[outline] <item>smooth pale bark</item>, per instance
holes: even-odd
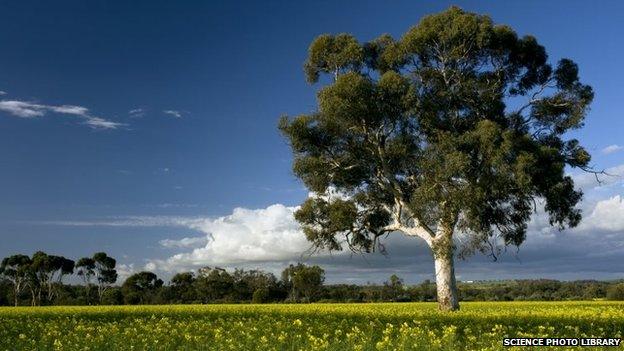
[[[454,246],[452,238],[455,220],[449,222],[454,224],[440,225],[435,233],[421,226],[410,227],[398,226],[389,226],[385,229],[400,231],[409,236],[418,237],[422,238],[428,245],[431,249],[433,253],[435,268],[437,295],[439,309],[445,311],[452,311],[459,310],[459,300],[454,269]]]
[[[452,238],[454,224],[452,225],[441,225],[438,230],[430,245],[433,253],[435,269],[438,306],[440,310],[447,311],[452,311],[459,310],[459,302],[454,267],[454,246]]]
[[[435,271],[436,279],[437,295],[438,305],[440,310],[449,311],[459,310],[459,305],[456,281],[455,277],[453,255],[446,254],[436,255],[434,252]]]

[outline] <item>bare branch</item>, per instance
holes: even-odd
[[[579,168],[583,171],[587,173],[590,173],[594,175],[596,180],[599,185],[601,185],[605,182],[599,178],[599,175],[603,175],[611,177],[618,177],[615,175],[607,173],[605,169],[598,171],[594,170],[590,167],[586,167],[580,166]]]

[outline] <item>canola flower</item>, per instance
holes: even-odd
[[[449,350],[521,350],[521,347],[509,348],[502,345],[503,337],[624,337],[624,303],[612,302],[476,302],[462,304],[462,311],[455,313],[439,313],[434,303],[324,304],[298,305],[201,305],[147,306],[15,307],[0,308],[0,350]],[[579,347],[551,348],[547,350],[591,350]],[[624,350],[624,345],[607,350]]]

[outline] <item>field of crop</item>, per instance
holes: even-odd
[[[491,303],[463,303],[461,312],[448,314],[438,313],[434,303],[354,304],[269,305],[211,305],[145,306],[0,308],[0,350],[262,350],[511,350],[502,346],[502,337],[621,337],[624,332],[624,303],[598,302],[515,302]]]

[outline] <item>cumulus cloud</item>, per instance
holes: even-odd
[[[293,216],[296,207],[288,207],[281,204],[276,204],[260,209],[235,208],[230,215],[218,217],[143,216],[132,216],[89,221],[58,221],[38,222],[42,224],[73,226],[138,227],[178,227],[190,229],[205,234],[201,237],[185,238],[179,240],[169,239],[161,240],[160,245],[169,248],[195,248],[173,255],[168,258],[151,260],[146,268],[169,272],[211,265],[245,264],[251,262],[261,262],[291,260],[297,260],[311,247]]]
[[[164,110],[163,113],[173,116],[175,118],[182,118],[183,114],[181,111],[175,110]]]
[[[133,263],[129,263],[131,264],[120,264],[116,265],[117,277],[117,283],[120,283],[126,280],[128,277],[137,272]]]
[[[602,149],[601,152],[604,154],[609,154],[617,152],[622,150],[624,147],[616,144],[612,144]]]
[[[277,204],[263,209],[254,209],[236,208],[231,215],[210,219],[180,222],[180,224],[192,229],[205,233],[207,241],[205,246],[196,248],[189,252],[183,252],[162,260],[152,260],[150,266],[163,271],[174,271],[208,265],[223,265],[267,261],[277,261],[297,259],[310,247],[301,231],[298,223],[294,220],[293,213],[296,208]]]
[[[193,248],[207,245],[208,241],[209,241],[207,236],[200,236],[198,237],[186,237],[179,240],[167,239],[162,240],[158,243],[162,246],[168,248]]]
[[[393,273],[402,274],[412,281],[432,278],[431,252],[421,240],[391,234],[385,243],[389,256],[376,254],[363,256],[349,254],[347,251],[337,255],[303,255],[310,246],[292,215],[296,208],[279,205],[274,205],[263,209],[249,209],[237,208],[231,215],[212,219],[185,221],[182,226],[207,233],[207,243],[190,251],[184,251],[164,259],[150,260],[146,268],[163,272],[174,272],[209,265],[222,265],[228,267],[272,267],[276,265],[282,268],[289,262],[303,260],[309,263],[322,265],[327,271],[331,281],[349,281],[363,283],[370,280],[381,281]],[[614,267],[624,254],[624,197],[618,195],[596,202],[583,203],[585,218],[580,227],[560,231],[549,224],[547,213],[539,209],[529,224],[527,240],[516,253],[516,248],[509,248],[497,262],[491,262],[487,257],[478,255],[457,263],[464,279],[536,278],[579,279],[591,277],[602,279],[610,279],[624,273],[624,269]]]
[[[434,278],[431,252],[422,240],[392,234],[383,241],[389,255],[371,254],[360,255],[347,252],[331,255],[326,254],[308,255],[309,244],[293,216],[296,207],[277,204],[258,209],[236,208],[230,215],[218,217],[142,216],[111,218],[98,221],[70,221],[49,223],[76,226],[167,227],[188,229],[202,234],[159,240],[160,247],[174,250],[174,254],[154,253],[142,268],[157,272],[165,278],[176,272],[194,269],[205,266],[238,267],[248,269],[262,269],[278,273],[289,263],[299,261],[309,264],[319,264],[326,270],[329,282],[344,282],[365,283],[369,281],[381,282],[391,274],[398,274],[411,283]],[[584,218],[579,227],[560,231],[550,225],[542,204],[538,204],[538,211],[529,222],[527,240],[518,251],[512,246],[493,263],[490,258],[479,254],[457,263],[458,277],[464,280],[487,279],[543,278],[564,279],[615,279],[624,275],[621,259],[624,255],[624,195],[619,193],[607,195],[601,190],[590,188],[591,200],[582,203]]]
[[[608,199],[600,201],[596,204],[591,213],[585,220],[581,228],[587,230],[597,229],[614,232],[619,231],[624,232],[624,199],[619,194]],[[624,241],[624,236],[622,238]]]
[[[45,116],[48,113],[52,113],[75,116],[81,118],[84,124],[93,129],[116,129],[126,124],[111,121],[91,114],[88,108],[82,106],[70,105],[48,105],[16,100],[2,100],[0,103],[0,110],[20,118],[33,118]]]

